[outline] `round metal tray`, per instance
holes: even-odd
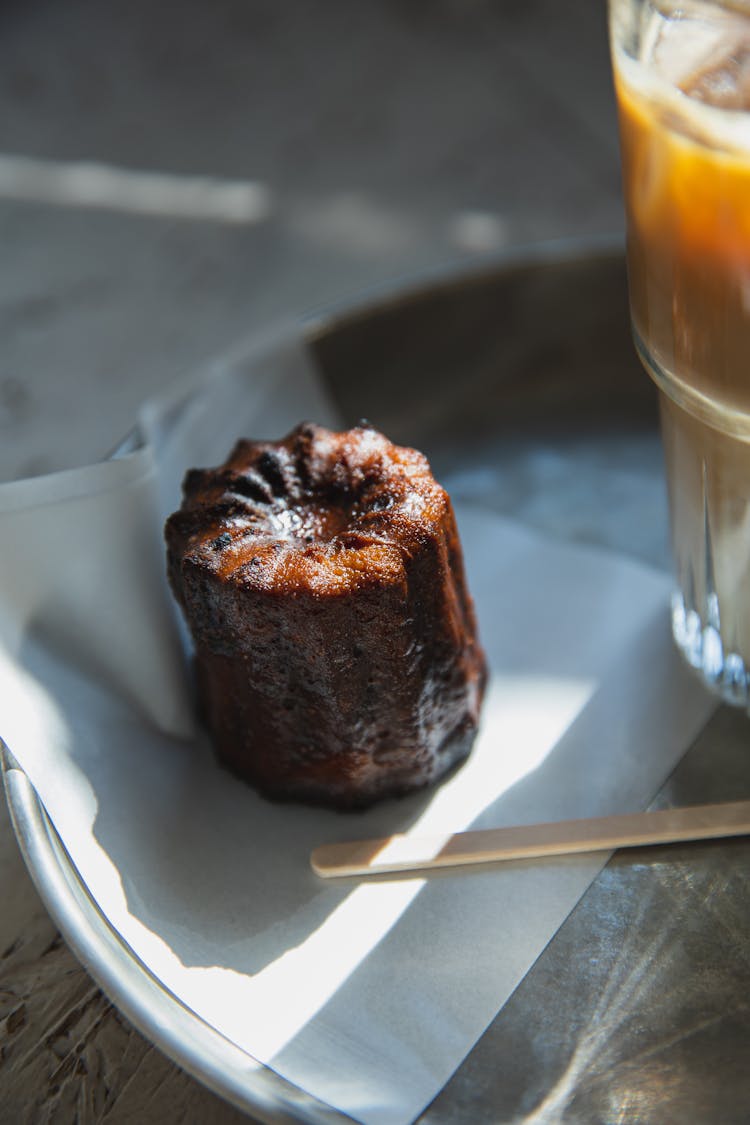
[[[422,447],[437,474],[457,497],[470,497],[554,535],[621,551],[658,566],[667,567],[666,514],[654,391],[637,363],[628,334],[625,270],[619,245],[548,247],[436,277],[310,318],[303,327],[311,352],[348,423],[365,416],[396,440]],[[744,1062],[750,1037],[745,997],[750,980],[745,936],[750,928],[749,844],[738,840],[614,856],[474,1050],[421,1119],[421,1123],[532,1120],[631,1120],[744,1121],[750,1091]],[[293,1087],[234,1047],[166,992],[121,942],[83,888],[27,778],[4,747],[2,763],[12,820],[27,864],[47,908],[72,949],[110,998],[147,1037],[209,1087],[262,1121],[334,1122],[347,1118]],[[750,797],[746,717],[720,709],[665,788],[663,799],[677,803]]]

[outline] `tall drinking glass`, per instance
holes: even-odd
[[[658,387],[669,494],[671,530],[676,576],[672,621],[676,645],[709,686],[729,702],[748,707],[750,680],[750,0],[673,0],[610,0],[610,35],[619,114],[628,239],[627,256],[633,336],[641,360]]]

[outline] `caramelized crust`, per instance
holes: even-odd
[[[366,424],[339,434],[305,423],[279,443],[239,441],[225,464],[214,470],[191,470],[185,478],[183,505],[166,524],[169,579],[194,637],[199,695],[220,759],[268,796],[345,807],[362,807],[381,797],[404,793],[431,783],[471,750],[486,677],[451,504],[420,452],[396,446]]]

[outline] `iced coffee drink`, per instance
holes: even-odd
[[[610,0],[613,59],[620,120],[623,175],[628,234],[628,270],[634,339],[643,362],[659,387],[677,582],[673,608],[673,635],[686,658],[727,701],[747,705],[750,670],[750,3],[645,3],[640,0]]]

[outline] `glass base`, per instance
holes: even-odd
[[[683,594],[676,590],[672,598],[672,633],[678,649],[689,666],[698,672],[706,686],[726,703],[747,709],[750,692],[748,670],[742,657],[734,652],[726,652],[719,628],[709,620],[704,621],[696,609],[687,607]],[[718,619],[718,606],[715,613],[709,612],[709,618]]]

